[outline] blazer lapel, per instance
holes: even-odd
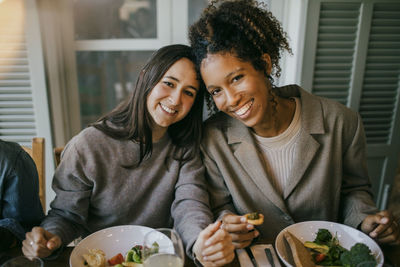
[[[319,100],[312,97],[309,93],[304,90],[299,88],[301,104],[301,130],[298,142],[297,155],[291,173],[289,180],[283,194],[284,194],[283,198],[286,199],[295,188],[302,178],[305,172],[311,163],[317,152],[320,146],[320,144],[314,139],[313,135],[318,134],[324,134],[325,130],[323,118],[323,111]]]
[[[312,136],[307,133],[301,133],[299,139],[298,148],[298,154],[295,160],[288,183],[284,190],[283,194],[284,199],[286,199],[294,189],[304,175],[305,171],[309,166],[317,151],[320,145]]]
[[[282,198],[275,190],[266,173],[263,158],[259,152],[249,129],[244,125],[240,122],[232,122],[233,124],[229,132],[228,137],[228,143],[231,144],[237,143],[238,146],[234,153],[235,156],[238,160],[246,172],[249,176],[254,182],[263,194],[273,203],[283,211],[287,214],[287,210],[284,202]]]

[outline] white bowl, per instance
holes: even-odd
[[[336,233],[340,245],[348,250],[356,243],[363,243],[368,246],[376,258],[378,267],[383,266],[384,258],[382,251],[375,241],[369,237],[369,236],[358,230],[349,226],[337,223],[325,221],[307,221],[305,222],[297,223],[289,226],[282,230],[278,235],[275,242],[275,247],[278,255],[285,265],[289,267],[293,267],[293,264],[288,256],[283,235],[284,231],[288,231],[297,237],[301,242],[310,241],[314,241],[317,233],[320,228],[328,229],[334,237]]]
[[[146,234],[154,229],[149,227],[134,225],[125,225],[121,226],[116,226],[97,231],[98,232],[93,233],[82,240],[73,250],[70,257],[70,267],[84,267],[84,260],[82,255],[88,253],[89,249],[100,249],[105,252],[107,260],[120,253],[124,256],[130,249],[136,245],[143,245],[144,237]],[[159,234],[165,237],[160,238],[166,241],[163,242],[171,242],[168,237],[161,233]]]

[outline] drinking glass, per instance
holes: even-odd
[[[9,260],[2,265],[2,267],[42,267],[44,266],[43,261],[39,258],[35,257],[19,256]]]
[[[153,230],[146,234],[144,238],[143,249],[142,258],[143,256],[143,263],[144,267],[183,267],[185,257],[182,240],[181,239],[175,230],[171,229],[163,228]]]
[[[378,264],[374,261],[366,261],[362,262],[356,265],[356,267],[376,267],[377,265]]]

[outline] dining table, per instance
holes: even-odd
[[[74,247],[70,246],[69,247],[65,247],[58,257],[53,259],[45,259],[43,260],[44,264],[44,267],[69,267],[69,259]],[[21,247],[15,247],[3,252],[0,252],[0,267],[3,263],[9,259],[19,256],[23,255]],[[196,267],[196,266],[193,260],[186,256],[185,261],[185,267]],[[240,266],[240,264],[235,264],[233,261],[229,266]]]
[[[382,245],[381,248],[383,252],[385,260],[385,264],[384,267],[400,267],[400,245]],[[44,260],[44,267],[69,267],[69,261],[70,255],[74,247],[66,247],[58,257],[54,259],[50,260]],[[0,264],[4,263],[5,260],[22,255],[21,247],[15,247],[0,253]],[[238,260],[238,257],[234,257],[236,258],[231,263],[225,266],[232,267],[252,267],[250,266],[241,266]],[[194,267],[196,266],[190,258],[186,257],[185,262],[185,267]],[[282,262],[281,264],[283,267],[284,265]]]

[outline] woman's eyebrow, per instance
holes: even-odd
[[[229,73],[224,77],[227,78],[228,78],[234,74],[243,70],[244,70],[244,68],[241,68],[237,69]]]
[[[164,76],[164,78],[167,78],[172,79],[178,82],[181,81],[179,79],[173,76]]]
[[[240,68],[238,69],[237,69],[227,74],[224,78],[225,79],[229,78],[230,77],[236,73],[241,71],[245,69],[244,68]],[[209,85],[208,87],[207,85],[207,90],[209,90],[215,87],[218,87],[214,85]]]
[[[173,76],[166,76],[163,78],[168,78],[174,80],[178,82],[179,82],[181,81],[177,78]],[[189,85],[188,87],[192,88],[193,89],[197,92],[198,90],[195,86]]]
[[[189,85],[188,87],[193,89],[197,92],[199,89],[193,86]]]

